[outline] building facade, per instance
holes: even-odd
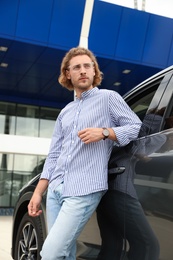
[[[0,207],[14,207],[17,199],[19,190],[32,178],[41,172],[48,149],[55,121],[60,111],[59,109],[35,106],[17,103],[0,102],[0,134],[3,141],[4,141],[5,136],[7,141],[3,144],[1,140],[1,151],[6,149],[6,153],[0,153]],[[17,136],[17,144],[18,148],[22,147],[22,150],[15,149],[11,151],[8,145],[12,146],[16,141]],[[44,143],[44,148],[37,147],[40,143]],[[27,148],[31,145],[30,152]],[[45,144],[44,140],[48,140]]]
[[[80,45],[92,50],[96,56],[104,76],[101,87],[117,91],[122,95],[137,84],[161,70],[173,64],[173,23],[172,19],[96,0],[33,0],[27,1],[13,0],[0,1],[0,208],[9,207],[14,207],[20,188],[41,170],[49,148],[50,140],[56,118],[63,107],[74,98],[73,93],[61,87],[57,81],[63,56],[70,48]]]

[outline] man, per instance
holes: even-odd
[[[100,90],[96,87],[102,82],[102,74],[100,70],[96,59],[92,52],[85,48],[77,47],[70,50],[65,56],[61,65],[61,73],[59,77],[59,83],[63,86],[70,90],[74,90],[76,94],[76,99],[65,107],[59,115],[56,121],[49,152],[38,184],[28,206],[28,212],[30,216],[37,216],[41,214],[40,205],[43,194],[48,186],[47,201],[47,207],[48,235],[45,241],[41,252],[42,260],[62,260],[60,259],[72,260],[76,260],[76,240],[87,222],[97,207],[103,195],[107,189],[107,184],[108,162],[114,142],[121,146],[125,145],[137,137],[141,124],[141,122],[124,101],[119,94],[113,91],[104,90]]]

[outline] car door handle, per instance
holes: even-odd
[[[119,167],[112,168],[108,170],[109,175],[110,174],[114,174],[118,175],[124,173],[125,169],[125,167],[123,166],[117,166]]]

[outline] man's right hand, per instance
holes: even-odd
[[[41,195],[37,194],[34,193],[28,205],[28,212],[29,216],[35,217],[40,215],[42,212],[42,210],[40,208],[42,197]]]
[[[28,205],[28,212],[29,216],[35,217],[39,216],[42,212],[42,210],[40,208],[43,193],[45,192],[48,186],[48,180],[44,179],[41,179],[38,183],[35,190],[33,195]]]

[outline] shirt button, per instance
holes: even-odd
[[[74,140],[72,140],[72,145],[74,142]]]

